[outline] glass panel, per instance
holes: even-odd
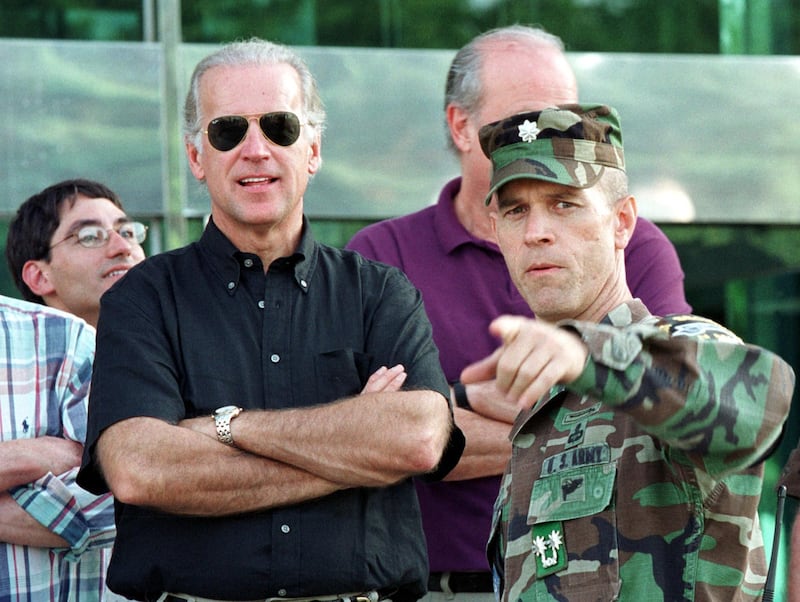
[[[800,86],[800,58],[571,53],[585,100],[609,102],[621,111],[632,191],[639,197],[641,213],[659,222],[748,223],[800,223],[800,169],[800,125],[791,102]],[[134,214],[163,215],[162,177],[165,172],[160,123],[164,103],[182,103],[182,99],[162,99],[159,90],[161,47],[153,44],[18,41],[0,40],[0,118],[7,128],[0,156],[6,175],[0,181],[0,212],[11,213],[26,196],[62,178],[84,176],[102,180],[120,192]],[[330,118],[323,146],[324,165],[307,194],[307,210],[311,217],[377,219],[414,211],[434,201],[443,183],[459,171],[455,160],[446,149],[442,109],[443,82],[453,51],[298,47],[317,76]],[[184,91],[194,64],[215,46],[183,45],[179,54],[183,67],[177,89]],[[187,200],[181,204],[190,216],[209,211],[204,188],[191,180]]]
[[[789,101],[800,87],[800,58],[783,57],[743,57],[570,53],[584,100],[610,103],[621,112],[632,192],[638,197],[641,214],[661,222],[713,222],[800,223],[800,205],[797,201],[800,173],[796,166],[800,151],[800,127]],[[378,218],[407,213],[434,202],[444,181],[458,173],[457,163],[446,149],[442,104],[445,77],[453,51],[371,50],[328,48],[299,48],[318,79],[329,117],[323,148],[323,167],[313,182],[305,200],[308,213],[312,216]],[[192,66],[214,46],[185,46],[186,81]],[[191,209],[208,208],[204,191],[192,184]]]
[[[800,185],[800,123],[795,116],[797,93],[800,88],[800,57],[695,56],[587,53],[570,55],[579,79],[582,99],[612,103],[621,113],[627,166],[633,192],[640,200],[640,212],[656,221],[677,222],[729,222],[800,223]]]
[[[157,215],[162,213],[161,202],[160,98],[159,87],[160,49],[155,45],[122,43],[0,41],[0,120],[5,125],[0,153],[3,176],[0,180],[0,212],[11,213],[28,196],[57,181],[75,177],[85,177],[102,181],[120,194],[131,213]]]

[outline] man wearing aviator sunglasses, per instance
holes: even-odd
[[[151,258],[103,296],[85,452],[78,482],[93,493],[113,492],[116,498],[118,535],[108,575],[109,587],[129,598],[167,602],[282,599],[287,601],[410,602],[425,594],[428,564],[412,475],[440,480],[459,459],[464,438],[454,425],[447,388],[420,295],[399,270],[315,242],[302,208],[309,179],[318,171],[325,113],[313,77],[303,61],[286,47],[255,39],[224,46],[198,63],[191,80],[184,115],[185,146],[192,175],[207,185],[212,215],[199,242]],[[400,365],[406,376],[405,386],[370,388],[371,375],[393,375],[383,367]]]
[[[42,303],[77,315],[93,326],[97,325],[101,296],[132,267],[142,261],[145,255],[141,245],[146,239],[146,226],[128,219],[117,194],[101,183],[84,179],[74,179],[57,183],[30,197],[20,206],[10,225],[6,251],[7,262],[16,284],[26,300]]]

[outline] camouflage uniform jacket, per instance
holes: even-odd
[[[783,360],[765,349],[745,344],[721,325],[695,316],[652,317],[637,299],[616,307],[601,324],[569,321],[559,324],[578,333],[589,348],[589,358],[581,376],[567,388],[557,386],[531,409],[519,416],[511,431],[513,451],[496,504],[488,552],[501,602],[566,601],[739,601],[760,599],[766,572],[763,544],[757,517],[764,459],[778,439],[788,413],[795,374]]]

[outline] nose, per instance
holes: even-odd
[[[525,244],[531,246],[553,243],[554,238],[552,225],[545,211],[531,209],[528,214],[525,226]]]
[[[271,151],[270,142],[260,129],[260,125],[257,117],[252,117],[248,119],[248,129],[243,140],[240,145],[242,155],[249,156],[262,157],[268,155]]]
[[[109,231],[109,239],[106,248],[107,255],[111,257],[121,255],[130,255],[132,250],[132,246],[137,243],[128,240],[122,237],[116,230],[113,229]]]

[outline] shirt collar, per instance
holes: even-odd
[[[640,300],[635,298],[624,302],[610,311],[601,321],[602,324],[606,324],[618,327],[624,327],[637,322],[640,322],[651,315],[644,304]]]
[[[462,178],[456,177],[447,183],[442,190],[435,208],[434,223],[437,237],[445,253],[450,254],[463,245],[473,245],[488,249],[499,253],[499,247],[495,244],[472,235],[459,221],[455,211],[455,198],[461,188]]]
[[[259,261],[256,255],[238,250],[210,218],[198,244],[200,249],[211,269],[230,295],[234,294],[239,287],[243,262],[248,258]],[[270,269],[293,271],[294,280],[301,291],[307,293],[310,287],[318,256],[318,245],[313,236],[307,219],[304,215],[301,238],[297,248],[291,255],[277,259],[271,264]]]

